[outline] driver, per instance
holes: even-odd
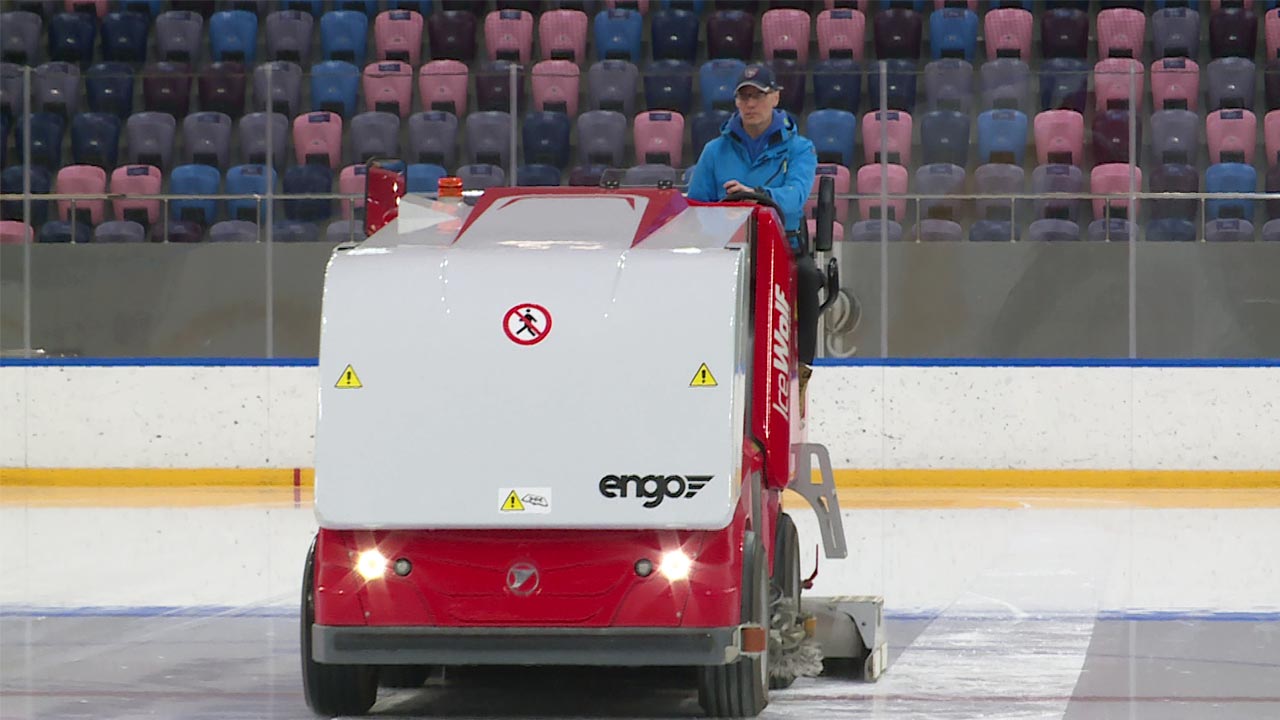
[[[799,134],[795,122],[784,112],[777,109],[781,88],[767,65],[753,64],[747,66],[739,77],[735,92],[736,113],[722,126],[721,135],[707,142],[692,173],[687,192],[689,199],[706,202],[719,201],[734,193],[754,191],[769,196],[780,209],[786,233],[796,258],[797,280],[797,338],[799,344],[801,408],[815,353],[817,341],[818,291],[824,276],[799,238],[805,206],[815,180],[817,157],[813,142]]]

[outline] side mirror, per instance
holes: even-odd
[[[364,229],[366,237],[371,236],[377,231],[398,217],[400,198],[406,193],[406,180],[400,173],[370,162],[367,167],[365,194],[365,212]]]
[[[818,198],[815,216],[815,226],[814,249],[819,252],[830,252],[833,248],[833,229],[835,218],[835,199],[834,178],[823,175],[819,181]]]

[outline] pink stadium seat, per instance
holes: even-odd
[[[1070,109],[1060,109],[1042,112],[1036,115],[1034,121],[1034,131],[1038,165],[1052,164],[1083,165],[1084,119],[1082,114]]]
[[[887,162],[894,164],[907,165],[911,164],[912,118],[906,111],[872,111],[865,114],[862,121],[862,136],[866,163],[874,163],[880,161],[878,156],[882,154],[882,123],[887,126],[887,145],[883,146],[883,153]]]
[[[1002,8],[987,12],[984,19],[984,34],[988,61],[1000,58],[1016,58],[1028,63],[1031,59],[1032,15],[1029,11],[1017,8]]]
[[[380,61],[368,64],[364,70],[362,83],[366,104],[366,110],[388,112],[396,114],[402,119],[407,118],[411,112],[412,100],[413,70],[408,63],[396,61]]]
[[[643,15],[648,13],[650,5],[650,0],[605,0],[605,5],[607,9],[632,9],[637,10]]]
[[[887,194],[906,194],[908,187],[908,170],[899,164],[866,164],[857,171],[856,186],[857,194],[865,196],[875,196],[882,193],[882,168],[887,168]],[[888,212],[878,212],[882,206],[879,197],[859,197],[858,202],[860,216],[865,220],[877,217],[902,222],[906,215],[906,202],[905,198],[887,200]]]
[[[532,72],[532,89],[534,110],[564,112],[571,118],[577,117],[578,111],[580,76],[580,69],[575,63],[565,60],[545,60],[534,65]]]
[[[17,244],[33,241],[34,237],[33,229],[24,222],[15,220],[0,221],[0,244]]]
[[[458,60],[443,59],[429,62],[422,66],[419,76],[419,92],[423,109],[429,111],[448,111],[458,117],[464,116],[467,111],[469,76],[468,65]]]
[[[642,112],[636,116],[634,124],[634,142],[637,162],[641,164],[664,164],[674,167],[682,167],[682,152],[684,137],[684,119],[681,113],[663,110]]]
[[[1231,2],[1225,4],[1229,7],[1242,7],[1249,10],[1253,9],[1253,0],[1234,0]],[[1223,0],[1209,0],[1210,8],[1211,12],[1216,12],[1224,6]]]
[[[834,190],[837,196],[850,194],[852,178],[849,169],[842,165],[828,163],[818,166],[811,192],[810,198],[804,206],[804,217],[812,217],[817,204],[816,196],[821,178],[828,175],[834,179]],[[838,222],[842,224],[847,222],[849,209],[847,201],[836,200],[836,217]]]
[[[1264,117],[1264,136],[1268,167],[1274,167],[1280,165],[1280,110],[1272,110]]]
[[[107,0],[64,0],[64,12],[76,12],[83,8],[85,9],[92,8],[98,18],[102,18],[107,14],[109,9]]]
[[[532,53],[534,23],[532,14],[524,10],[506,9],[492,11],[485,17],[484,32],[488,56],[490,60],[509,60],[521,63],[529,63]]]
[[[351,165],[344,168],[339,175],[338,192],[345,195],[357,195],[358,197],[352,202],[344,199],[340,204],[343,219],[350,220],[353,216],[353,208],[361,210],[364,206],[364,197],[366,178],[366,165]]]
[[[934,9],[937,10],[944,9],[948,7],[957,7],[953,0],[934,0]],[[967,0],[966,9],[973,12],[978,13],[978,4],[977,0]]]
[[[106,171],[99,167],[90,165],[70,165],[62,168],[56,175],[54,192],[60,194],[105,194],[107,189],[107,178]],[[105,208],[105,200],[85,200],[75,202],[75,212],[80,222],[86,222],[92,225],[100,224],[104,220]],[[57,204],[59,219],[70,222],[72,213],[72,200],[60,200]]]
[[[1268,60],[1280,58],[1280,7],[1267,12],[1265,16],[1265,34]]]
[[[1095,98],[1096,98],[1095,110],[1102,111],[1110,109],[1126,109],[1130,107],[1131,81],[1137,104],[1136,111],[1141,112],[1145,93],[1145,76],[1144,67],[1138,60],[1130,58],[1107,58],[1096,63],[1094,69]]]
[[[570,9],[547,10],[540,15],[538,22],[538,30],[539,42],[543,59],[564,59],[580,64],[586,62],[586,46],[588,30],[588,17],[583,11]]]
[[[1221,109],[1209,114],[1206,120],[1206,136],[1209,149],[1209,163],[1230,162],[1252,164],[1254,160],[1257,128],[1256,117],[1252,111],[1241,109]]]
[[[1098,57],[1103,58],[1140,58],[1145,37],[1146,16],[1142,11],[1126,8],[1113,8],[1100,11],[1097,17],[1097,29]]]
[[[313,112],[300,115],[293,121],[293,139],[297,164],[325,164],[336,170],[341,162],[342,152],[342,117],[333,112]]]
[[[1092,194],[1104,195],[1126,195],[1130,190],[1130,166],[1126,163],[1110,163],[1097,166],[1092,170],[1090,181]],[[1105,215],[1105,208],[1111,206],[1113,218],[1119,217],[1116,210],[1126,211],[1126,218],[1137,218],[1137,207],[1129,208],[1129,202],[1127,197],[1119,198],[1094,198],[1092,204],[1095,219],[1102,219]],[[1134,166],[1133,190],[1142,191],[1142,177],[1141,168]]]
[[[160,201],[127,199],[133,195],[156,195],[161,192],[163,177],[159,168],[148,165],[122,165],[113,171],[110,180],[110,193],[125,197],[112,199],[113,219],[118,220],[144,220],[146,225],[154,225],[160,218]]]
[[[418,12],[410,10],[389,10],[376,15],[374,31],[376,55],[374,59],[405,61],[415,68],[420,64],[422,47],[423,19]]]
[[[864,59],[865,29],[865,14],[855,9],[842,8],[834,10],[824,10],[817,17],[817,38],[820,59],[841,58],[850,58],[860,61]]]
[[[1198,106],[1199,78],[1199,67],[1194,61],[1183,58],[1166,58],[1154,62],[1151,67],[1151,81],[1154,104],[1153,111],[1168,109],[1185,109],[1196,111]]]
[[[806,11],[795,9],[773,9],[765,12],[761,19],[762,44],[765,60],[784,59],[797,60],[802,66],[807,65],[809,50],[811,17]]]
[[[825,9],[837,9],[837,7],[850,7],[851,3],[850,0],[841,0],[837,5],[837,0],[824,0]],[[865,14],[868,10],[869,0],[856,0],[856,9]]]

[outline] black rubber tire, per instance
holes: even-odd
[[[750,718],[759,715],[768,704],[768,650],[757,657],[744,656],[730,664],[704,667],[700,669],[698,687],[699,703],[709,717],[738,718]],[[761,540],[753,533],[748,533],[744,543],[744,571],[741,616],[744,622],[753,622],[768,626],[769,600],[768,561]]]
[[[430,666],[424,665],[397,665],[393,666],[380,666],[378,670],[379,687],[401,689],[411,689],[418,688],[424,685],[430,673]]]
[[[307,704],[317,715],[329,717],[341,715],[363,715],[372,707],[377,697],[378,675],[376,666],[365,666],[322,664],[313,660],[312,641],[312,627],[314,623],[314,564],[315,544],[314,539],[306,560],[302,588],[301,629],[301,655],[304,692]]]
[[[791,599],[798,612],[800,605],[800,598],[803,585],[800,565],[798,532],[792,519],[785,513],[780,513],[775,531],[774,546],[774,570],[771,580],[771,590],[779,596]],[[770,689],[784,689],[794,684],[794,678],[789,679],[777,678],[770,676]]]

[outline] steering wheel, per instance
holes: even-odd
[[[730,193],[724,198],[723,202],[752,202],[774,209],[780,217],[784,214],[781,209],[769,194],[763,192],[753,191],[738,191],[740,192]]]

